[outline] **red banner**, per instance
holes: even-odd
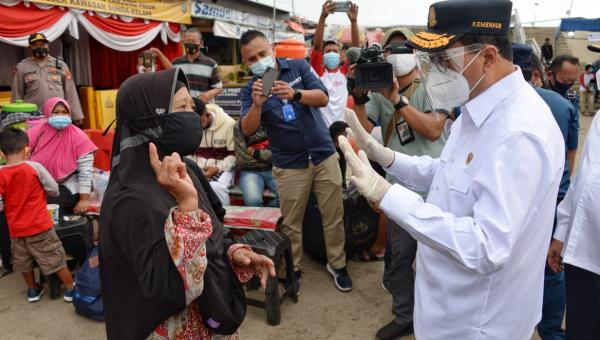
[[[40,10],[34,7],[26,7],[23,2],[11,7],[7,6],[0,6],[0,36],[10,38],[14,38],[23,36],[38,32],[48,28],[55,24],[67,12],[56,7],[46,10]]]

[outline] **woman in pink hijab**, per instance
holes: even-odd
[[[72,124],[69,104],[66,100],[58,97],[53,97],[46,101],[43,108],[44,115],[47,120],[46,124],[27,130],[31,152],[30,159],[43,165],[59,184],[60,194],[58,198],[49,198],[48,203],[60,204],[59,215],[61,216],[86,213],[89,207],[92,183],[94,152],[98,149],[84,132]]]

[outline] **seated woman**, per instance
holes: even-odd
[[[56,198],[49,198],[48,203],[60,204],[59,216],[86,213],[89,207],[92,184],[94,153],[97,148],[87,135],[80,129],[72,124],[70,108],[66,100],[58,97],[54,97],[47,100],[43,108],[43,112],[48,122],[27,131],[29,138],[29,145],[31,152],[30,159],[42,164],[59,184],[60,195]]]
[[[216,264],[225,264],[227,269],[234,272],[234,280],[247,281],[254,274],[259,275],[264,286],[268,275],[276,276],[272,260],[255,253],[248,246],[236,244],[225,236],[223,228],[198,175],[202,175],[201,171],[187,168],[181,158],[194,152],[201,143],[202,127],[189,92],[185,75],[178,69],[134,75],[121,85],[117,98],[117,124],[113,149],[112,170],[103,201],[100,223],[100,246],[101,278],[107,339],[212,339],[214,326],[209,318],[205,319],[197,301],[204,297],[211,281],[210,268]]]

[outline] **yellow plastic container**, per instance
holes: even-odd
[[[84,118],[83,129],[95,129],[97,124],[96,123],[96,115],[95,96],[93,87],[79,87],[79,96],[82,109],[84,113]]]
[[[116,101],[117,89],[113,90],[107,90],[95,91],[96,121],[96,129],[106,129],[111,122],[115,119],[116,115]]]

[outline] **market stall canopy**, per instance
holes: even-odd
[[[291,20],[289,20],[285,22],[291,29],[299,33],[303,34],[305,33],[304,29],[301,24]]]
[[[85,28],[91,36],[106,46],[119,51],[133,51],[144,47],[160,34],[163,43],[167,44],[169,40],[179,43],[181,25],[176,23],[137,18],[127,16],[74,8],[69,8],[30,1],[10,0],[0,0],[0,41],[13,45],[24,47],[28,46],[28,35],[37,32],[43,33],[51,41],[57,39],[68,29],[71,36],[79,39],[78,24]],[[91,3],[95,1],[87,1]]]
[[[600,18],[593,19],[579,18],[565,18],[560,20],[561,21],[557,35],[557,37],[560,32],[564,31],[568,32],[573,31],[585,31],[600,32]]]
[[[258,30],[264,33],[270,41],[275,42],[288,39],[292,39],[304,42],[304,35],[291,31],[286,31],[287,25],[284,21],[280,20],[273,22],[273,19],[265,16],[257,15],[219,6],[205,2],[195,1],[191,14],[193,18],[209,19],[214,21],[213,28],[213,32],[215,36],[235,39],[239,39],[243,33],[249,30]],[[275,26],[275,35],[273,38],[273,26]]]
[[[224,38],[240,39],[242,34],[249,30],[259,30],[266,36],[269,41],[276,42],[283,40],[292,39],[304,42],[304,35],[297,33],[277,30],[275,33],[275,37],[273,37],[273,30],[255,27],[242,25],[218,20],[214,20],[213,30],[214,36],[226,37]]]

